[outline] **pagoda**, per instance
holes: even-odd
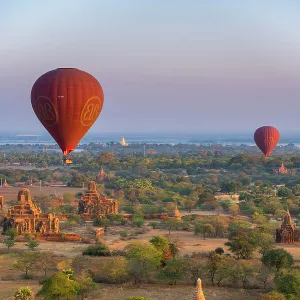
[[[282,175],[287,174],[294,175],[296,174],[296,170],[294,169],[289,170],[289,169],[285,167],[283,162],[282,161],[281,167],[277,169],[273,169],[273,173],[278,175]]]
[[[82,197],[79,201],[78,208],[78,213],[83,216],[86,216],[91,218],[95,218],[102,215],[118,214],[118,200],[108,199],[104,196],[100,195],[96,188],[96,184],[93,180],[88,183],[88,189],[84,193]]]
[[[292,221],[292,219],[289,211],[287,208],[287,211],[283,219],[283,221],[280,228],[276,229],[276,243],[286,243],[291,244],[295,242],[295,234],[296,228]]]
[[[122,137],[120,143],[120,145],[125,147],[129,145],[127,144],[124,137]]]
[[[173,216],[175,219],[180,220],[181,220],[181,216],[177,206],[177,204],[176,204],[174,209]]]
[[[50,233],[55,234],[59,233],[59,220],[54,213],[45,214],[41,212],[40,208],[38,207],[32,202],[30,192],[28,189],[24,188],[19,191],[17,199],[17,204],[8,210],[6,217],[4,218],[3,229],[4,234],[8,228],[15,228],[20,236],[27,233],[34,234],[38,234],[45,235]]]
[[[96,181],[99,182],[108,181],[108,177],[103,168],[101,168],[101,169],[97,176],[96,177]]]
[[[205,298],[202,288],[202,282],[200,278],[198,278],[197,283],[196,298],[196,300],[205,300]]]

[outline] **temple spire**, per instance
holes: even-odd
[[[200,278],[198,278],[197,283],[197,291],[196,300],[205,300],[205,298],[202,288],[202,282]]]

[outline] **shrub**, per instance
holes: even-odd
[[[84,255],[97,256],[109,256],[111,255],[110,250],[107,246],[101,243],[97,243],[96,245],[89,246],[88,248],[84,250],[82,254]]]

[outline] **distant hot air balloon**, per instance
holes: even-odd
[[[90,74],[81,70],[73,68],[60,68],[47,72],[37,79],[32,88],[31,95],[31,102],[34,111],[39,120],[54,139],[60,147],[65,157],[65,162],[72,162],[66,157],[70,152],[74,150],[79,142],[95,122],[101,112],[104,100],[104,96],[102,88],[99,82]]]
[[[254,139],[256,144],[260,150],[264,153],[265,157],[268,157],[271,153],[278,143],[280,138],[280,134],[278,130],[275,128],[271,126],[264,126],[257,129],[254,134]]]

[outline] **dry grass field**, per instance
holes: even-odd
[[[31,193],[32,198],[35,196],[47,196],[51,194],[55,194],[55,191],[58,195],[60,194],[64,194],[62,193],[69,192],[75,194],[79,192],[82,192],[83,190],[82,188],[64,187],[42,187],[41,191],[39,187],[29,187],[29,189]],[[18,191],[22,188],[20,187],[9,187],[3,188],[5,187],[1,188],[0,189],[0,196],[4,196],[5,202],[10,201],[15,201],[17,198]]]

